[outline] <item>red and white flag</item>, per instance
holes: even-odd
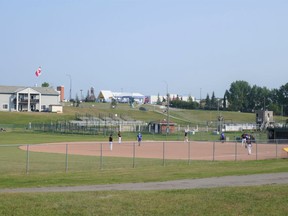
[[[41,75],[41,72],[42,70],[40,66],[36,71],[35,74],[37,77]]]

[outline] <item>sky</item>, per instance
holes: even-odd
[[[65,98],[69,98],[70,86],[72,98],[86,96],[89,89],[93,86],[96,96],[102,90],[110,90],[114,92],[136,92],[146,95],[163,95],[167,93],[204,98],[214,92],[216,97],[222,97],[233,81],[246,80],[251,86],[255,85],[271,89],[278,88],[287,83],[288,61],[288,0],[282,0],[96,0],[0,0],[0,85],[19,86],[35,86],[47,82],[54,87],[65,86]],[[41,76],[36,77],[35,72],[40,65],[42,69]]]

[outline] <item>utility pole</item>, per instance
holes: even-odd
[[[166,130],[166,134],[167,136],[170,132],[170,129],[169,116],[170,118],[169,113],[169,109],[170,99],[169,99],[170,97],[168,89],[168,84],[165,80],[164,82],[166,83],[166,89],[167,101],[166,99],[167,103],[167,111],[166,109],[167,116],[167,120],[166,124],[167,123]]]
[[[71,101],[72,95],[72,78],[70,74],[66,74],[69,78],[70,82],[70,86],[69,95],[69,101]]]
[[[169,116],[170,118],[169,113],[169,107],[170,101],[169,96],[170,98],[169,93],[167,90],[167,131],[166,131],[168,135],[170,133],[170,129]]]
[[[202,88],[200,88],[200,99],[199,104],[200,110],[202,108],[201,104],[202,96]]]

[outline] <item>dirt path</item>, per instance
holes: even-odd
[[[162,190],[185,189],[207,188],[222,187],[245,186],[265,185],[272,184],[288,184],[288,172],[283,173],[263,174],[259,174],[240,176],[233,176],[217,177],[197,179],[187,179],[171,181],[163,182],[136,183],[115,184],[97,185],[78,186],[60,187],[50,187],[28,188],[1,189],[0,188],[0,193],[26,193],[49,192],[73,192],[96,191],[113,191],[128,190],[132,191],[151,190]]]

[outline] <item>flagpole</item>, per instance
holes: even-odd
[[[38,78],[41,74],[42,70],[41,66],[39,66],[37,70],[35,72],[36,77]],[[35,87],[38,87],[38,83],[36,81]]]

